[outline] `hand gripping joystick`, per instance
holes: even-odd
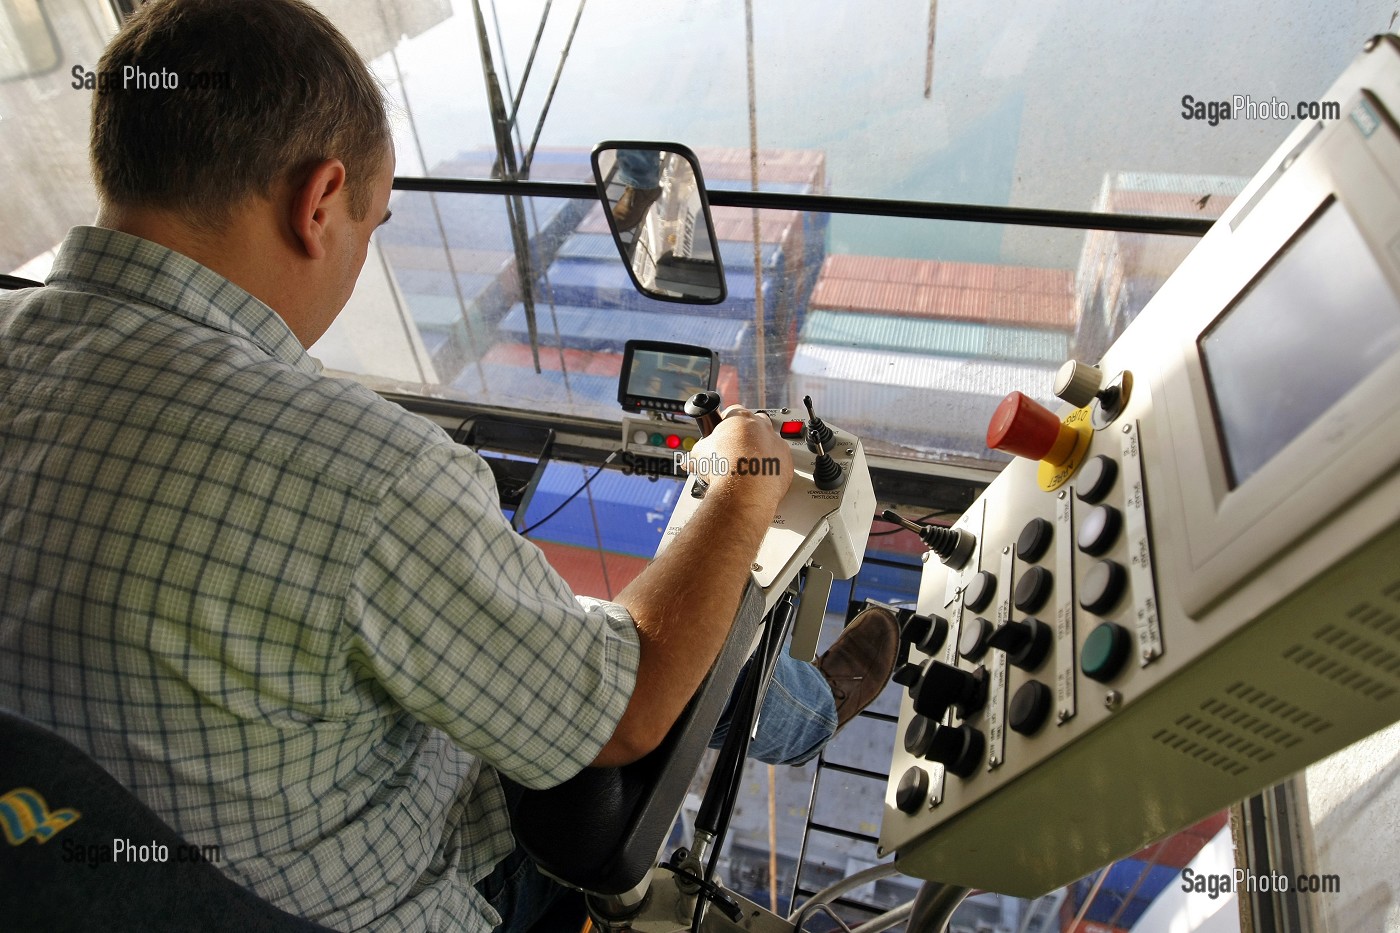
[[[712,391],[704,391],[695,394],[686,402],[683,409],[685,414],[695,419],[701,433],[702,437],[708,437],[718,425],[721,419],[719,410],[722,403],[719,393]]]

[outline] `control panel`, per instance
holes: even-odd
[[[876,502],[862,444],[857,437],[816,417],[810,398],[805,400],[805,410],[787,408],[758,410],[769,417],[776,431],[790,444],[795,476],[761,545],[753,567],[754,578],[764,591],[765,610],[771,608],[805,565],[809,569],[792,638],[791,654],[809,660],[813,657],[832,580],[852,578],[861,566]],[[687,523],[706,494],[707,475],[719,470],[763,469],[761,462],[721,463],[700,447],[695,453],[690,474],[658,548],[658,555]],[[721,403],[716,392],[698,394],[686,408],[705,433],[717,421]]]
[[[940,536],[914,525],[931,544],[916,608],[903,622],[910,663],[895,675],[904,691],[880,843],[907,875],[1021,896],[1042,895],[1275,782],[1400,717],[1400,397],[1400,76],[1400,54],[1393,38],[1377,39],[1326,96],[1343,102],[1341,120],[1299,126],[1114,345],[1098,361],[1067,361],[1056,377],[1054,411],[1017,392],[1004,399],[987,426],[987,446],[1016,456],[976,503]]]

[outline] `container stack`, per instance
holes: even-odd
[[[438,383],[451,385],[469,362],[481,359],[495,341],[494,328],[520,295],[515,251],[505,198],[489,195],[451,194],[399,191],[391,198],[392,221],[376,232],[376,239],[433,362]],[[550,198],[524,199],[532,266],[539,269],[552,260],[557,244],[574,228],[589,205],[585,202]],[[540,180],[581,181],[589,175],[587,150],[558,150],[538,155],[531,176]],[[432,174],[439,177],[490,177],[494,152],[480,149],[434,167]]]
[[[1074,335],[1073,351],[1076,358],[1097,359],[1138,314],[1196,243],[1196,238],[1087,230],[1076,285],[1079,307],[1083,310]],[[1142,215],[1217,219],[1232,202],[1248,180],[1244,177],[1166,173],[1120,172],[1106,175],[1092,210]]]
[[[649,299],[636,291],[614,245],[601,205],[591,206],[573,233],[560,243],[551,263],[536,285],[538,327],[542,342],[551,342],[557,326],[559,347],[618,354],[629,337],[662,340],[710,346],[738,377],[734,393],[724,399],[756,406],[762,371],[770,402],[781,399],[803,311],[825,248],[825,227],[795,211],[760,211],[757,264],[754,255],[754,211],[714,208],[713,215],[728,291],[727,301],[715,306],[692,306]],[[824,158],[821,153],[773,151],[760,153],[760,176],[765,190],[819,193],[824,183]],[[746,150],[701,150],[697,152],[708,189],[749,187],[749,157]],[[516,304],[503,317],[497,331],[499,338],[513,342],[528,341],[524,307]],[[758,324],[765,335],[763,360],[759,358]]]
[[[986,456],[984,429],[998,401],[1014,389],[1048,400],[1054,370],[1065,358],[1077,318],[1072,272],[1062,270],[969,263],[843,255],[827,257],[815,288],[792,364],[790,395],[818,398],[821,414],[869,438],[944,455]]]

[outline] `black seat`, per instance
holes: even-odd
[[[11,712],[0,709],[0,826],[5,844],[0,845],[0,928],[9,931],[116,931],[120,933],[183,933],[226,930],[241,933],[329,933],[327,928],[281,911],[224,876],[210,861],[194,861],[196,850],[88,755],[53,732]],[[168,861],[113,861],[114,840],[129,840],[134,846],[152,846],[145,854],[157,857],[162,846]]]
[[[516,840],[542,870],[565,883],[595,894],[622,895],[637,887],[656,863],[656,859],[750,651],[763,614],[763,591],[750,580],[727,642],[696,696],[658,749],[635,763],[616,769],[589,768],[560,786],[542,791],[524,790],[511,818]]]

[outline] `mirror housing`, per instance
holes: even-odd
[[[700,168],[694,153],[679,144],[659,142],[611,141],[600,143],[592,152],[592,167],[603,211],[625,267],[639,293],[658,300],[699,304],[717,304],[725,300],[727,293],[716,237]]]

